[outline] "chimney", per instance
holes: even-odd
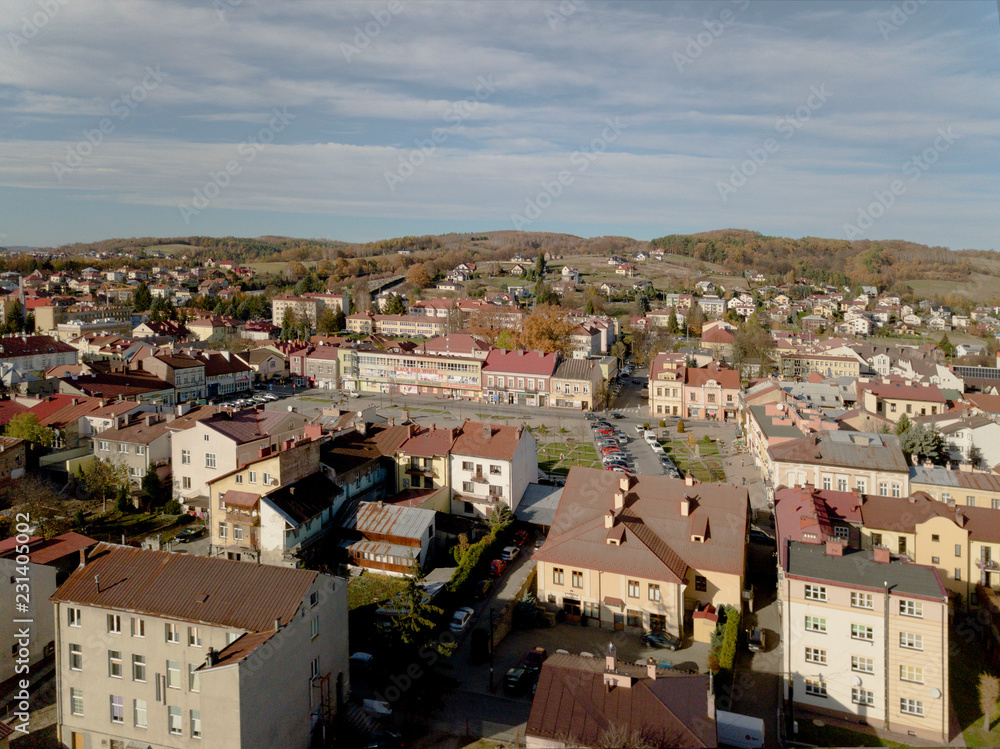
[[[630,488],[630,479],[627,475],[619,477],[619,490],[624,493],[628,492]]]
[[[87,563],[88,549],[86,548],[81,548],[79,551],[79,561],[78,568],[83,567]]]
[[[690,515],[690,506],[691,502],[689,497],[686,494],[680,503],[680,512],[682,516],[686,517]]]
[[[647,659],[646,668],[647,666],[647,677],[652,680],[655,680],[657,677],[657,664],[655,660],[651,657]]]
[[[608,529],[612,528],[614,526],[615,518],[615,514],[613,510],[609,510],[605,516],[605,528]]]
[[[890,553],[888,548],[881,546],[873,547],[873,560],[877,563],[891,563],[891,558]]]
[[[624,506],[625,494],[624,492],[619,491],[614,494],[614,510],[622,510]]]
[[[606,657],[606,669],[609,671],[616,671],[616,647],[613,643],[609,643],[607,648]]]
[[[832,557],[843,557],[843,544],[838,541],[832,540],[827,540],[826,545],[826,555]]]
[[[147,414],[145,417],[145,426],[149,427],[153,425],[156,420],[156,416],[153,414]]]
[[[690,487],[694,485],[695,481],[694,476],[690,473],[685,474],[685,485]]]
[[[484,423],[482,429],[482,434],[483,438],[489,440],[492,436],[492,427],[489,423]]]

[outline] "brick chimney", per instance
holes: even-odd
[[[614,510],[622,510],[624,506],[625,492],[619,491],[614,493]]]
[[[693,486],[695,482],[694,476],[690,473],[685,474],[685,486]]]
[[[827,540],[826,545],[826,555],[832,557],[843,557],[843,544],[838,541],[832,540]]]
[[[482,434],[483,438],[489,440],[492,436],[492,427],[489,423],[484,423],[482,427]]]
[[[873,560],[877,563],[891,563],[891,556],[888,548],[880,546],[873,547]]]
[[[606,669],[609,671],[615,671],[617,665],[616,660],[616,648],[613,643],[609,643],[606,652]]]
[[[652,657],[648,658],[646,663],[647,673],[648,678],[652,680],[656,680],[657,676],[657,663]]]
[[[609,510],[605,515],[605,528],[609,529],[613,527],[615,522],[615,514],[613,510]]]
[[[682,516],[686,517],[690,515],[691,503],[691,499],[686,494],[680,503],[680,512]]]

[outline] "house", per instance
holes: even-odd
[[[323,389],[340,390],[339,367],[339,352],[337,347],[331,346],[318,346],[305,356],[305,376],[309,386]]]
[[[974,356],[982,355],[986,353],[986,347],[980,344],[964,343],[956,344],[955,351],[957,357]]]
[[[435,523],[436,513],[432,510],[402,505],[392,505],[379,502],[363,502],[359,506],[356,514],[351,517],[346,528],[357,532],[362,537],[348,546],[347,551],[351,563],[362,568],[398,575],[411,575],[415,564],[421,570],[427,565],[435,547]]]
[[[707,604],[741,606],[745,565],[745,540],[749,525],[749,497],[747,489],[658,476],[631,475],[574,466],[569,473],[548,538],[534,556],[537,566],[538,599],[561,609],[572,622],[585,614],[597,627],[636,633],[653,629],[683,637],[686,618],[696,609]]]
[[[551,379],[550,405],[560,408],[571,408],[579,410],[594,410],[599,387],[602,381],[602,372],[596,360],[586,359],[571,359],[560,362]]]
[[[727,359],[732,356],[734,338],[733,333],[734,327],[727,322],[719,320],[705,324],[702,329],[701,342],[702,347],[712,351],[714,359]]]
[[[622,263],[616,267],[616,275],[631,277],[635,275],[635,267],[627,263]]]
[[[726,311],[726,303],[724,299],[716,296],[703,296],[696,301],[698,305],[707,317],[722,317]]]
[[[537,442],[530,432],[522,426],[500,425],[465,420],[451,447],[450,470],[452,493],[451,513],[487,519],[497,504],[503,504],[514,514],[528,485],[538,480]]]
[[[910,734],[943,745],[949,741],[949,674],[948,596],[935,569],[891,558],[888,550],[856,550],[833,541],[821,546],[790,541],[786,560],[779,572],[779,602],[784,612],[782,641],[796,645],[787,649],[787,663],[783,666],[785,698],[791,700],[801,720],[827,716],[861,722],[899,734],[904,743]]]
[[[248,393],[252,390],[253,370],[245,361],[227,350],[219,352],[208,351],[200,353],[197,358],[204,363],[205,391],[207,398],[212,399],[240,393]]]
[[[810,544],[824,545],[829,541],[835,541],[857,549],[861,548],[862,498],[855,492],[843,492],[817,489],[809,485],[801,487],[783,487],[776,490],[774,498],[775,531],[778,542],[779,563],[785,563],[789,541]]]
[[[0,635],[5,643],[11,643],[10,657],[0,658],[0,681],[7,682],[20,673],[29,674],[18,669],[28,667],[33,674],[44,658],[53,656],[56,644],[55,623],[49,598],[77,566],[81,551],[97,544],[94,540],[73,531],[48,539],[26,534],[0,540],[0,588],[7,591],[0,603]],[[30,580],[30,587],[26,602],[27,610],[18,610],[15,605],[21,601],[25,582]],[[14,636],[25,624],[29,624],[31,636],[20,641]]]
[[[526,275],[526,270],[524,266],[519,263],[517,263],[509,269],[509,274],[511,275],[519,277]]]
[[[0,436],[0,488],[22,477],[25,471],[27,452],[27,444],[22,438],[6,436]]]
[[[259,458],[261,449],[272,450],[289,438],[301,437],[304,433],[305,417],[293,411],[270,411],[253,409],[238,411],[223,410],[183,425],[171,424],[172,433],[171,460],[174,498],[183,502],[196,497],[207,497],[209,482],[219,476],[226,475],[252,460]]]
[[[397,450],[411,435],[415,425],[376,424],[367,422],[364,412],[357,412],[355,421],[351,427],[322,444],[320,460],[330,477],[342,491],[344,501],[377,501],[396,494],[397,490],[395,455]]]
[[[281,328],[266,320],[248,321],[244,326],[242,337],[250,340],[254,340],[258,341],[276,339],[280,334]]]
[[[697,368],[682,366],[671,369],[665,369],[663,360],[654,360],[657,372],[655,381],[651,381],[650,418],[661,418],[667,415],[678,416],[688,419],[702,419],[723,421],[736,419],[741,384],[738,372],[715,362],[703,368]]]
[[[256,381],[265,382],[275,379],[283,379],[288,373],[288,357],[276,350],[268,347],[262,347],[241,352],[234,352],[234,355],[248,365]]]
[[[150,469],[159,465],[168,464],[171,456],[170,432],[167,427],[167,419],[162,415],[148,413],[133,415],[128,423],[116,428],[105,430],[94,439],[94,455],[126,467],[131,481],[135,484],[139,484]]]
[[[542,664],[525,732],[525,744],[528,749],[562,749],[566,747],[589,747],[625,745],[612,731],[623,730],[630,736],[639,735],[652,746],[718,747],[718,732],[715,719],[715,697],[710,692],[709,675],[689,674],[661,668],[651,658],[646,665],[634,665],[618,659],[615,646],[611,644],[604,658],[589,658],[562,652],[551,655]]]
[[[561,270],[561,275],[563,282],[566,282],[575,284],[579,282],[580,274],[578,269],[568,266],[564,266]]]
[[[159,344],[174,342],[187,338],[191,333],[182,322],[170,320],[155,322],[146,321],[132,328],[131,334],[133,338],[152,341]]]
[[[238,561],[297,567],[308,549],[334,527],[334,517],[341,504],[341,490],[321,469],[319,429],[315,429],[300,440],[289,439],[272,448],[261,448],[257,459],[242,464],[235,470],[208,481],[210,554]]]
[[[155,377],[172,385],[176,391],[175,402],[181,403],[206,397],[206,365],[204,361],[189,354],[179,353],[175,354],[158,354],[143,359],[141,363],[142,369]]]
[[[482,399],[489,403],[502,403],[544,407],[549,405],[551,380],[560,360],[560,354],[518,350],[508,351],[496,349],[489,353],[481,369],[482,383]]]
[[[981,471],[973,472],[967,464],[960,470],[952,470],[938,466],[910,466],[910,490],[913,494],[922,493],[942,502],[970,507],[980,507],[1000,510],[1000,475]]]
[[[304,569],[290,569],[101,543],[91,550],[53,596],[58,647],[55,659],[59,738],[64,747],[148,746],[152,743],[188,748],[207,746],[235,749],[250,744],[306,749],[328,734],[349,686],[347,628],[348,604],[346,580]]]
[[[433,424],[430,428],[414,426],[410,431],[409,436],[395,451],[395,456],[397,483],[396,492],[419,488],[436,490],[451,487],[451,449],[460,432],[459,428],[439,429]]]
[[[922,385],[909,382],[867,382],[862,380],[857,383],[858,402],[868,412],[881,415],[895,424],[905,413],[911,420],[916,416],[942,413],[947,408],[947,401],[938,386],[932,384]]]
[[[0,362],[11,365],[25,373],[41,373],[55,366],[68,365],[77,365],[79,358],[78,351],[68,344],[46,335],[37,335],[33,336],[8,336],[0,337]]]

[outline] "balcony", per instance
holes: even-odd
[[[488,478],[481,472],[475,472],[470,477],[473,482],[480,483],[488,483]]]
[[[404,472],[410,475],[419,475],[431,478],[437,478],[437,474],[433,467],[427,467],[413,466],[411,465],[406,468]]]
[[[246,513],[227,511],[225,515],[226,522],[252,526],[259,526],[260,520],[258,516],[252,516]]]
[[[1000,562],[990,559],[980,559],[976,560],[976,567],[989,571],[1000,571]]]

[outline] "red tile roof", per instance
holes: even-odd
[[[4,426],[15,416],[29,411],[29,408],[18,403],[12,400],[2,400],[0,403],[0,426]]]
[[[67,556],[78,554],[81,549],[89,548],[97,544],[97,541],[76,532],[69,532],[46,540],[41,537],[30,537],[28,541],[30,561],[34,563],[45,565],[59,560]],[[13,558],[17,553],[17,536],[0,541],[0,557]]]
[[[726,389],[739,389],[741,386],[739,373],[735,370],[721,367],[711,366],[703,368],[696,368],[684,367],[684,380],[686,384],[696,387],[703,387],[712,379]]]
[[[539,376],[552,376],[559,362],[559,355],[555,353],[545,353],[537,351],[525,351],[521,350],[507,351],[496,349],[490,352],[482,368],[483,372],[504,374],[509,373]]]
[[[512,460],[524,431],[523,427],[491,424],[466,420],[460,428],[461,432],[455,441],[451,449],[452,454],[500,460]]]
[[[10,358],[49,353],[66,353],[77,352],[73,347],[50,336],[38,335],[40,336],[7,336],[0,338],[0,358]]]
[[[399,446],[398,451],[408,456],[429,457],[441,456],[450,454],[459,429],[418,428],[413,435],[406,440]]]

